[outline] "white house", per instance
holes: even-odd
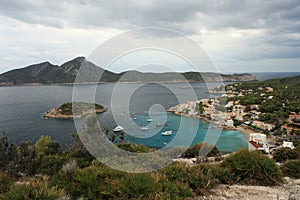
[[[291,142],[283,141],[283,143],[282,147],[286,147],[292,149],[294,149],[295,148],[293,144],[293,142]]]
[[[265,153],[269,153],[270,151],[269,152],[269,147],[267,141],[267,136],[265,134],[257,133],[251,133],[250,135],[248,148],[250,149],[248,150],[261,150],[265,152]]]

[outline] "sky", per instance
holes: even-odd
[[[125,32],[146,27],[159,27],[176,31],[193,41],[204,50],[220,72],[279,72],[283,71],[298,72],[300,60],[300,0],[224,0],[220,1],[202,0],[150,0],[112,0],[108,1],[78,0],[69,1],[25,0],[20,1],[8,0],[0,0],[0,73],[32,64],[47,61],[59,65],[78,56],[88,57],[101,44],[112,39]],[[117,72],[128,70],[145,58],[158,58],[165,61],[163,65],[174,65],[173,69],[177,71],[190,71],[188,67],[180,61],[169,55],[148,50],[141,53],[134,53],[118,60],[111,70]],[[150,39],[165,41],[170,40],[171,36],[161,34],[153,34]],[[203,67],[203,72],[211,69]]]

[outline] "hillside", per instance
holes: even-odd
[[[19,69],[9,71],[0,75],[0,85],[5,86],[15,85],[54,84],[74,83],[79,70],[82,76],[77,82],[82,83],[115,82],[119,80],[123,82],[181,82],[187,80],[191,82],[203,82],[203,79],[200,73],[195,72],[177,73],[144,73],[136,71],[127,71],[119,74],[105,70],[90,62],[83,57],[78,57],[59,66],[52,64],[49,62],[44,62]],[[211,82],[230,81],[234,82],[257,81],[256,77],[250,74],[238,74],[226,75],[215,73],[201,73],[205,76],[205,80]],[[101,79],[97,78],[99,74],[102,74]]]

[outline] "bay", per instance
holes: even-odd
[[[209,128],[209,124],[198,119],[177,116],[171,113],[156,113],[157,118],[149,113],[152,105],[161,105],[162,108],[166,109],[179,103],[178,97],[187,102],[190,98],[190,90],[182,83],[172,83],[168,84],[147,84],[137,88],[131,96],[129,102],[129,112],[126,112],[122,109],[116,112],[121,117],[137,118],[131,121],[135,124],[124,124],[126,132],[125,140],[131,142],[142,144],[156,148],[160,148],[173,141],[180,126],[184,125],[181,139],[172,144],[176,146],[181,146],[184,139],[193,139],[187,144],[194,144],[203,141]],[[72,95],[73,87],[67,85],[63,86],[33,86],[11,87],[0,87],[0,131],[5,131],[12,142],[19,143],[22,141],[29,141],[34,142],[42,135],[49,135],[55,140],[66,146],[72,141],[71,135],[77,132],[73,120],[64,120],[46,119],[42,118],[43,113],[54,107],[66,102],[72,101]],[[116,83],[98,85],[95,95],[96,102],[109,108],[108,112],[101,114],[99,117],[101,125],[112,130],[117,125],[112,114],[112,93],[115,91]],[[247,142],[244,137],[239,131],[223,130],[216,145],[221,151],[234,151],[238,149],[247,147]],[[198,98],[200,99],[209,97],[205,83],[191,83],[192,88]],[[118,84],[118,90],[126,94],[138,85],[136,84],[125,84]],[[89,95],[92,91],[93,87],[89,85],[82,85],[78,87],[82,96]],[[141,126],[150,124],[150,130],[142,133],[140,129],[129,129],[125,126],[135,125]],[[156,123],[160,122],[159,116],[163,116],[166,115],[166,125],[162,127],[157,127]],[[162,136],[161,133],[167,130],[172,130],[174,134],[171,136]],[[210,129],[212,135],[221,131],[218,129]],[[150,115],[155,120],[152,122],[146,122]],[[214,83],[216,87],[220,83]],[[120,102],[125,101],[121,97]]]

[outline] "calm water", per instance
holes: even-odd
[[[161,147],[172,141],[174,146],[185,144],[183,141],[193,138],[193,144],[202,141],[206,135],[209,124],[197,119],[177,116],[171,113],[164,115],[165,112],[150,112],[153,123],[146,122],[149,115],[149,110],[152,105],[159,104],[166,109],[179,103],[176,96],[182,98],[184,102],[190,100],[189,91],[184,84],[166,84],[163,86],[156,84],[147,84],[136,90],[131,97],[129,103],[130,112],[126,113],[124,110],[120,109],[118,113],[119,117],[126,119],[130,117],[137,119],[131,121],[133,123],[121,124],[129,134],[125,137],[127,141],[143,144],[153,147]],[[43,113],[56,106],[72,100],[72,86],[43,86],[27,87],[1,87],[0,90],[0,131],[6,131],[11,141],[18,143],[21,141],[28,140],[34,142],[42,135],[49,135],[55,140],[65,145],[72,141],[71,134],[76,133],[75,126],[73,120],[57,120],[49,119],[47,120],[42,118]],[[105,84],[99,85],[95,95],[96,101],[109,109],[109,111],[99,116],[101,125],[113,129],[117,124],[112,116],[111,105],[111,94],[116,84]],[[241,133],[237,131],[223,131],[217,143],[217,147],[224,151],[233,151],[247,146],[246,141]],[[204,98],[208,97],[206,84],[201,83],[193,83],[192,86],[198,98]],[[125,94],[137,85],[134,84],[120,84],[119,90]],[[91,90],[93,86],[84,85],[79,87],[82,96],[86,96]],[[181,123],[183,127],[181,137],[175,141],[174,139]],[[173,136],[162,136],[160,133],[167,130],[173,130]],[[149,126],[149,131],[142,131],[133,125],[145,126]],[[166,117],[166,124],[162,127],[157,127],[156,124],[162,122]],[[211,129],[210,135],[217,134],[220,129]],[[124,100],[120,98],[120,103]]]
[[[149,116],[149,109],[152,105],[159,104],[166,109],[179,103],[176,97],[179,97],[186,101],[190,100],[189,89],[186,88],[184,84],[166,84],[164,87],[157,84],[148,84],[135,91],[131,97],[129,104],[129,113],[126,113],[121,107],[117,114],[126,119],[137,118],[126,124],[122,124],[129,135],[126,135],[126,140],[132,142],[143,144],[154,147],[161,147],[172,141],[176,145],[180,145],[186,140],[193,139],[193,144],[202,141],[207,136],[213,136],[218,134],[219,129],[209,129],[210,133],[206,135],[209,124],[197,119],[176,116],[169,112],[165,117],[164,112],[154,112],[150,114],[153,119],[152,123],[146,122]],[[41,117],[44,112],[52,108],[61,104],[72,100],[72,86],[39,86],[31,87],[0,87],[0,131],[6,131],[11,141],[18,143],[21,141],[28,140],[34,142],[42,135],[49,135],[55,140],[65,145],[72,141],[71,135],[76,132],[75,126],[73,120],[46,120]],[[116,124],[111,111],[111,95],[116,84],[104,84],[99,86],[95,94],[96,102],[101,104],[110,109],[109,111],[99,116],[102,127],[114,128]],[[217,147],[224,151],[233,151],[247,146],[246,141],[241,133],[237,131],[223,131],[217,143]],[[208,97],[206,84],[201,83],[193,83],[192,86],[196,94],[199,99]],[[254,73],[262,80],[287,76],[297,75],[299,72],[293,73]],[[137,85],[134,84],[122,84],[118,87],[121,94],[125,94]],[[91,90],[92,86],[79,86],[82,96],[87,95]],[[183,133],[179,139],[175,140],[180,124],[185,126],[181,130]],[[145,126],[149,126],[150,130],[144,132],[138,129],[133,125]],[[173,130],[173,136],[162,136],[160,133],[167,130]],[[164,127],[157,127],[156,124],[161,122],[166,118],[166,123]],[[123,102],[122,98],[117,101]]]
[[[251,72],[251,74],[255,75],[260,80],[264,80],[278,78],[288,77],[293,76],[300,75],[300,72]]]

